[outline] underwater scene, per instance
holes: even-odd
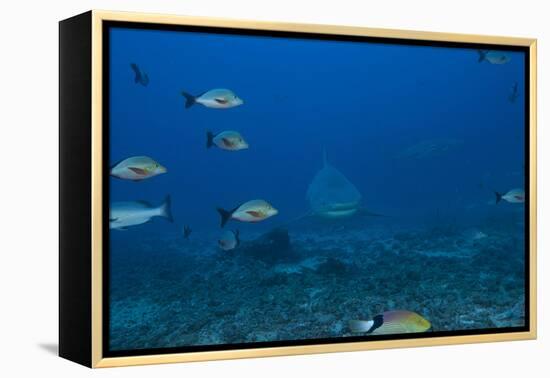
[[[304,35],[274,35],[226,33],[199,29],[161,30],[119,27],[109,28],[108,72],[109,202],[107,317],[109,352],[198,347],[273,342],[285,345],[307,340],[400,338],[414,335],[493,331],[526,326],[526,245],[525,52],[518,50],[482,50],[460,46],[431,46],[348,39],[310,38]]]

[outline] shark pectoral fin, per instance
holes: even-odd
[[[136,202],[143,205],[144,206],[151,208],[153,208],[153,206],[150,202],[143,200],[137,200]]]
[[[382,217],[388,217],[387,215],[376,213],[369,210],[365,208],[362,208],[358,210],[357,214],[363,216]]]
[[[291,224],[299,221],[306,218],[312,217],[314,216],[314,212],[312,211],[310,211],[306,213],[282,223],[281,226],[281,227],[285,227],[291,225]]]

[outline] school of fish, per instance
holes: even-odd
[[[333,219],[351,216],[359,212],[360,194],[350,181],[337,170],[328,164],[325,153],[324,167],[318,174],[310,186],[307,196],[314,215]],[[399,334],[425,332],[431,329],[431,323],[416,312],[405,310],[392,310],[376,315],[371,320],[351,320],[348,325],[351,332],[372,335]],[[163,218],[173,223],[171,199],[168,195],[160,205],[154,205],[145,201],[134,201],[114,202],[110,203],[109,229],[121,231],[150,222],[153,218]],[[110,175],[117,179],[137,182],[168,173],[168,169],[149,156],[131,156],[116,162],[110,169]],[[261,222],[278,214],[278,210],[264,199],[254,199],[237,205],[229,210],[217,207],[221,229],[231,220],[240,222],[253,223]],[[229,89],[218,88],[208,90],[196,95],[181,90],[186,110],[198,104],[210,109],[229,109],[243,105],[244,101]],[[206,149],[215,147],[221,150],[234,152],[249,149],[249,144],[238,131],[230,130],[216,132],[206,131]],[[411,147],[397,157],[431,157],[444,152],[460,142],[446,140],[442,141],[425,141]],[[216,243],[222,251],[231,251],[241,244],[239,230],[227,230],[222,232]],[[487,62],[496,65],[507,64],[511,59],[505,52],[489,50],[477,50],[479,63]],[[494,191],[497,204],[503,201],[513,204],[525,203],[524,189],[516,188],[503,193]],[[147,73],[135,63],[130,63],[135,83],[144,87],[148,86],[150,81]],[[334,188],[336,181],[342,186],[340,190],[332,194],[324,188],[324,181],[329,180]],[[512,104],[519,96],[518,82],[513,85],[508,99]],[[183,239],[189,239],[192,231],[189,225],[184,225],[183,230]]]

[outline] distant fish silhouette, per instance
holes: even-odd
[[[518,82],[515,82],[512,88],[512,90],[508,97],[509,102],[514,103],[515,103],[518,97],[519,97]]]
[[[134,81],[136,84],[140,84],[146,87],[149,83],[149,78],[147,74],[148,73],[146,73],[140,69],[138,65],[134,63],[131,63],[130,65],[135,74],[135,78]]]
[[[185,225],[183,229],[183,234],[185,239],[188,240],[191,233],[192,233],[192,229],[187,225]]]
[[[503,52],[490,50],[477,50],[479,56],[478,59],[478,63],[483,63],[481,62],[486,61],[492,64],[498,64],[496,65],[504,64],[508,63],[511,59],[508,55]]]
[[[518,189],[513,189],[504,194],[494,191],[495,192],[496,200],[496,204],[497,204],[502,200],[504,200],[510,203],[524,203],[525,201],[525,194],[523,189],[522,189],[516,188]]]
[[[463,143],[463,141],[455,139],[444,138],[440,139],[426,140],[418,143],[407,148],[396,155],[395,158],[400,159],[407,159],[414,160],[437,157],[446,154],[454,148],[457,147]]]

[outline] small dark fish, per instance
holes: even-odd
[[[185,225],[183,229],[183,234],[185,239],[188,240],[191,233],[192,233],[192,229],[187,225]]]
[[[519,83],[515,82],[512,88],[512,90],[508,97],[509,102],[514,103],[515,103],[517,99],[519,96],[518,84]]]
[[[135,78],[134,81],[136,84],[140,84],[146,87],[149,83],[149,79],[148,75],[144,71],[140,69],[138,65],[134,63],[131,63],[130,65],[135,74]]]

